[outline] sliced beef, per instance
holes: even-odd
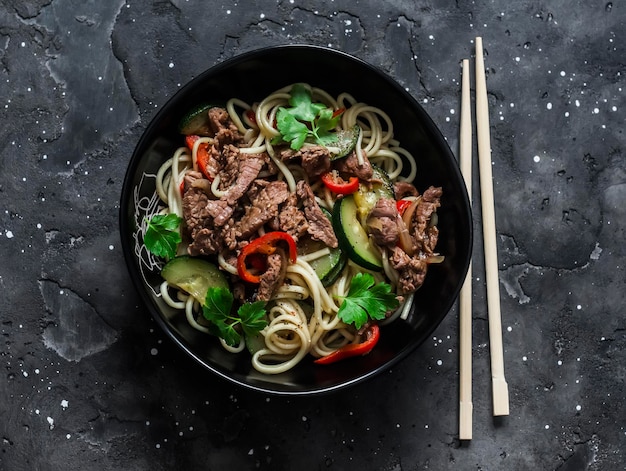
[[[277,218],[273,221],[271,223],[273,230],[281,230],[288,233],[296,242],[307,233],[308,227],[309,225],[303,212],[297,206],[298,202],[296,194],[290,194],[290,195],[286,202],[282,206]]]
[[[282,250],[278,249],[275,253],[268,256],[267,259],[267,269],[260,277],[260,281],[256,297],[257,300],[268,301],[283,282],[285,277],[288,260],[286,255]]]
[[[395,200],[390,198],[380,198],[368,216],[367,223],[369,233],[373,238],[375,243],[381,246],[386,246],[391,247],[395,246],[398,240],[400,229],[398,225],[399,214],[398,213]]]
[[[183,195],[190,187],[194,186],[194,182],[195,182],[204,178],[202,174],[200,172],[192,171],[188,171],[185,175],[183,181]]]
[[[440,199],[442,195],[442,188],[431,186],[423,193],[417,207],[413,217],[414,225],[410,228],[411,232],[416,240],[418,249],[428,255],[432,255],[436,245],[438,237],[438,228],[430,224],[432,215],[440,206]]]
[[[427,271],[427,263],[418,257],[409,257],[400,247],[395,247],[392,252],[390,259],[391,264],[397,271],[399,276],[398,291],[401,295],[410,293],[416,290],[423,284]]]
[[[219,200],[210,200],[207,204],[207,210],[214,219],[214,224],[218,227],[223,226],[233,215],[234,209],[238,201],[246,192],[257,177],[264,164],[264,160],[262,156],[254,154],[239,159],[239,164],[237,178],[234,183]]]
[[[245,193],[257,177],[264,164],[264,160],[263,156],[255,154],[250,154],[244,159],[240,159],[240,162],[238,176],[233,186],[229,189],[224,197],[231,205],[234,205]]]
[[[331,167],[330,158],[330,153],[326,147],[322,146],[305,146],[299,152],[302,166],[306,174],[310,177],[317,177],[329,171]]]
[[[251,189],[248,193],[250,204],[246,206],[245,214],[236,225],[237,238],[242,239],[246,239],[256,232],[266,223],[279,216],[279,206],[289,198],[290,193],[287,184],[283,181],[266,182],[257,180]]]
[[[210,215],[206,208],[209,197],[205,192],[199,189],[189,186],[188,190],[185,191],[182,202],[183,210],[183,216],[187,230],[192,238],[196,231],[204,227]],[[191,177],[189,181],[194,181]]]
[[[309,226],[307,231],[312,238],[323,242],[328,246],[333,248],[337,247],[338,243],[337,239],[333,230],[331,222],[322,211],[318,204],[310,187],[305,181],[301,180],[297,182],[296,192],[304,207],[304,213]]]
[[[340,159],[333,162],[334,169],[340,172],[341,175],[356,176],[363,182],[367,182],[371,181],[373,174],[372,166],[368,159],[365,155],[363,165],[359,164],[357,155],[355,151],[354,151],[344,158]]]
[[[209,123],[214,135],[214,137],[218,142],[221,147],[227,144],[236,144],[242,141],[242,137],[236,126],[232,121],[226,109],[219,107],[213,107],[208,110]]]
[[[419,193],[415,186],[411,183],[403,181],[399,181],[394,183],[394,191],[395,195],[398,200],[404,198],[411,196],[415,196],[415,197],[419,195]]]
[[[299,159],[305,173],[310,177],[317,177],[327,172],[331,169],[330,152],[325,146],[312,145],[306,145],[296,152],[289,148],[279,151],[279,157],[284,161]]]

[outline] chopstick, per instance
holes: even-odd
[[[509,401],[508,386],[504,374],[504,367],[499,285],[495,217],[495,210],[493,190],[491,152],[487,93],[482,38],[477,36],[475,43],[476,105],[476,117],[482,216],[486,282],[491,365],[493,416],[503,416],[509,414]]]
[[[472,269],[470,260],[467,274],[460,293],[459,315],[460,319],[459,364],[460,371],[459,404],[459,440],[472,440],[472,420],[473,414],[472,391]],[[461,170],[471,203],[472,163],[472,134],[471,111],[470,78],[469,60],[465,58],[462,62],[462,85],[459,157]]]

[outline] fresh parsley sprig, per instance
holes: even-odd
[[[146,248],[152,253],[157,256],[167,258],[173,258],[176,254],[176,250],[178,245],[182,239],[179,231],[179,227],[182,220],[178,215],[171,213],[166,215],[160,214],[154,215],[149,221],[147,229],[143,239]]]
[[[339,318],[348,324],[353,324],[358,330],[367,322],[368,317],[374,320],[380,320],[384,319],[387,312],[397,309],[399,302],[395,295],[391,291],[391,286],[383,282],[376,284],[372,275],[368,273],[358,273],[352,279],[348,295],[344,298],[338,312]]]
[[[340,114],[335,116],[335,112],[322,103],[313,103],[309,89],[302,84],[294,84],[291,89],[289,103],[291,108],[280,107],[276,115],[277,127],[283,141],[290,143],[290,147],[295,150],[299,150],[308,138],[321,145],[325,146],[336,142],[338,138],[334,131],[340,118]]]
[[[252,337],[258,334],[267,324],[265,317],[265,301],[257,301],[253,303],[246,303],[240,306],[237,312],[237,316],[231,314],[232,307],[234,299],[232,293],[228,289],[221,287],[210,287],[207,292],[205,303],[203,307],[203,315],[211,324],[211,332],[215,335],[222,338],[228,345],[234,346],[240,343],[241,335],[237,327],[239,324],[245,336]]]

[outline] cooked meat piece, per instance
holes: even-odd
[[[256,155],[251,155],[239,160],[239,169],[237,178],[234,183],[219,200],[209,200],[207,203],[207,210],[214,219],[215,226],[221,227],[232,217],[236,203],[246,192],[250,186],[256,179],[264,163],[263,157]]]
[[[359,165],[358,158],[355,151],[354,151],[344,158],[334,161],[333,164],[334,169],[338,171],[342,177],[347,176],[355,176],[364,182],[368,182],[372,180],[373,171],[369,159],[365,156],[363,165]]]
[[[427,254],[432,255],[436,245],[438,237],[438,231],[437,227],[430,224],[432,215],[440,206],[440,199],[442,195],[442,187],[430,187],[423,193],[413,216],[413,224],[410,230],[417,242],[417,248]]]
[[[194,182],[198,180],[204,179],[204,176],[199,172],[194,171],[191,171],[187,172],[183,180],[183,195],[192,185],[193,187]]]
[[[227,144],[237,143],[241,141],[242,137],[234,123],[232,121],[226,109],[219,107],[213,107],[208,110],[209,122],[215,138],[221,147]]]
[[[218,253],[221,248],[220,233],[205,227],[194,232],[193,242],[188,245],[188,253],[193,256],[202,255],[209,255]]]
[[[280,212],[276,220],[271,222],[274,230],[281,230],[291,235],[296,243],[303,235],[307,233],[308,227],[308,223],[304,214],[297,206],[297,194],[291,194],[285,203],[281,208]]]
[[[395,195],[398,200],[406,197],[413,196],[417,196],[419,195],[418,191],[412,183],[401,181],[394,183],[394,189]]]
[[[281,160],[286,161],[297,159],[301,159],[301,164],[306,174],[311,177],[317,177],[327,172],[331,169],[330,152],[325,146],[313,145],[307,145],[296,151],[289,148],[281,149],[278,154]]]
[[[260,277],[260,281],[256,297],[257,300],[268,301],[272,296],[276,290],[283,282],[285,276],[288,260],[286,254],[279,248],[275,253],[268,256],[267,259],[267,269]]]
[[[201,189],[190,187],[184,193],[182,205],[183,207],[183,218],[185,222],[185,226],[191,237],[193,237],[194,233],[205,226],[207,218],[211,217],[206,207],[209,200],[208,195]],[[190,175],[190,181],[194,180]]]
[[[310,187],[305,181],[301,180],[297,182],[296,192],[303,204],[305,216],[309,225],[307,231],[313,239],[322,241],[328,246],[334,248],[338,246],[338,242],[333,230],[331,222],[322,211],[318,204]]]
[[[395,247],[392,252],[390,259],[391,264],[397,271],[399,275],[398,290],[400,295],[410,293],[416,290],[423,284],[427,269],[427,263],[423,260],[417,257],[409,257],[400,247]]]
[[[367,220],[367,224],[370,234],[373,238],[375,243],[381,246],[386,246],[391,247],[395,246],[398,240],[399,234],[398,220],[399,216],[396,205],[396,200],[389,198],[380,198],[368,216]]]
[[[242,239],[247,239],[266,223],[272,219],[277,217],[279,213],[279,205],[283,203],[288,199],[290,194],[287,184],[283,181],[264,182],[263,186],[257,181],[252,189],[248,192],[250,203],[246,208],[245,214],[236,225],[237,238]]]
[[[310,177],[317,177],[327,172],[331,169],[330,154],[327,148],[323,146],[305,146],[298,152],[302,160],[301,164],[306,174]]]

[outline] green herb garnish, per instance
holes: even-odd
[[[265,319],[265,301],[257,301],[253,303],[246,303],[239,307],[237,314],[238,316],[231,315],[234,298],[231,292],[227,288],[221,287],[210,287],[207,292],[205,303],[203,307],[203,315],[212,325],[212,333],[217,336],[223,338],[228,345],[233,346],[238,345],[242,336],[236,327],[240,325],[243,332],[247,337],[253,337],[268,324]]]
[[[384,319],[387,312],[395,309],[399,306],[399,302],[396,297],[391,291],[391,287],[389,284],[382,282],[375,284],[373,276],[368,273],[359,273],[353,277],[348,294],[343,300],[338,313],[339,318],[348,324],[354,324],[358,330],[367,322],[368,317],[375,320],[380,320]]]
[[[340,118],[340,113],[335,116],[335,112],[322,103],[313,103],[310,91],[302,84],[294,84],[291,90],[289,102],[291,108],[280,107],[276,115],[277,127],[283,140],[291,143],[290,147],[295,150],[299,150],[308,137],[318,144],[326,146],[337,141],[337,135],[333,132]]]
[[[182,219],[175,214],[168,214],[166,215],[158,214],[153,216],[150,220],[145,234],[143,240],[146,247],[150,252],[157,256],[167,258],[173,258],[176,254],[177,245],[181,242],[182,238],[178,229]]]

